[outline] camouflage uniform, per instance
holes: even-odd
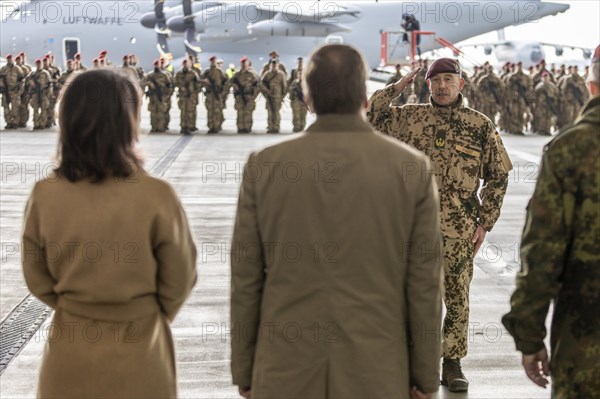
[[[46,118],[45,123],[45,128],[49,128],[56,124],[55,121],[55,110],[56,104],[58,100],[58,93],[59,89],[57,83],[61,73],[59,68],[50,64],[46,69],[49,73],[51,77],[51,89],[49,93],[49,97],[48,106],[44,114]]]
[[[401,106],[407,103],[408,98],[413,92],[412,84],[411,87],[409,87],[400,94],[399,96],[392,100],[392,105],[397,106]],[[386,85],[394,84],[400,80],[403,76],[401,72],[397,72],[391,77],[387,80]]]
[[[20,102],[18,128],[25,128],[29,119],[29,94],[27,89],[23,89]],[[22,61],[17,64],[21,67],[24,77],[25,82],[32,71],[31,67]]]
[[[532,107],[532,112],[533,116],[531,126],[532,132],[544,135],[550,135],[553,124],[553,118],[557,116],[558,112],[558,88],[550,81],[546,83],[542,81],[536,87],[534,91],[535,102]]]
[[[600,233],[600,166],[600,97],[595,97],[586,104],[574,126],[560,132],[546,147],[536,188],[527,208],[527,217],[521,244],[522,269],[517,278],[517,285],[511,299],[511,311],[503,317],[503,323],[515,339],[517,349],[525,354],[533,354],[543,349],[546,333],[545,322],[550,303],[554,303],[551,331],[551,348],[552,397],[557,399],[594,398],[600,397],[600,286],[600,252],[597,247]]]
[[[270,64],[271,66],[270,61],[263,66],[261,76],[270,71],[271,69]],[[281,63],[278,60],[278,68],[287,78],[287,70],[285,66]]]
[[[59,93],[62,91],[67,81],[75,71],[76,70],[72,69],[64,72],[59,78],[57,82],[57,86]]]
[[[280,112],[282,104],[286,91],[286,78],[284,73],[280,70],[270,70],[263,75],[260,82],[261,88],[266,100],[266,108],[268,112],[268,133],[278,133],[280,128]]]
[[[224,121],[223,112],[229,86],[228,80],[226,74],[219,68],[215,65],[211,65],[203,74],[202,77],[205,81],[205,104],[207,111],[207,125],[209,133],[217,133],[221,131],[223,122]]]
[[[183,69],[175,75],[175,85],[178,89],[178,104],[181,114],[180,126],[182,134],[188,134],[195,130],[195,128],[197,113],[198,97],[200,80],[195,71],[191,69]]]
[[[162,96],[163,105],[164,113],[164,118],[162,118],[163,124],[160,131],[166,131],[169,129],[170,119],[170,112],[172,105],[172,97],[175,91],[174,76],[171,70],[162,66],[161,70],[164,74],[167,79],[167,86],[165,91]],[[169,67],[173,67],[170,64]]]
[[[496,120],[496,115],[500,110],[499,105],[502,104],[502,94],[503,89],[501,80],[491,71],[483,76],[477,81],[477,88],[479,109],[478,110],[490,119],[494,124]]]
[[[544,64],[532,77],[533,87],[537,87],[537,86],[542,80],[542,75],[547,72],[550,77],[550,81],[553,83],[557,83],[556,82],[553,72],[547,70]]]
[[[170,98],[171,85],[169,76],[159,68],[155,68],[154,71],[146,75],[144,80],[145,84],[144,84],[148,89],[146,93],[149,99],[148,110],[150,114],[151,132],[165,132],[168,128],[168,120],[167,118],[168,110],[166,98]]]
[[[426,80],[425,79],[426,72],[426,68],[422,68],[417,74],[414,78],[413,87],[414,92],[417,98],[417,103],[425,103],[429,101],[429,88]]]
[[[563,78],[562,79],[559,84],[560,98],[560,114],[557,123],[558,128],[562,128],[572,123],[577,118],[577,111],[582,107],[588,96],[587,88],[585,86],[585,82],[576,74],[574,73]]]
[[[258,79],[254,72],[249,69],[245,70],[242,69],[234,74],[231,80],[231,83],[233,88],[235,101],[235,108],[237,112],[237,127],[239,133],[251,133],[253,121],[252,114],[256,107],[256,97],[258,94]]]
[[[21,97],[23,89],[23,82],[25,77],[21,68],[16,64],[11,62],[0,69],[0,83],[2,91],[2,105],[4,109],[4,118],[7,124],[6,128],[17,128],[19,124],[20,114],[19,115]]]
[[[503,88],[504,94],[500,106],[498,122],[498,128],[502,131],[506,131],[509,124],[507,120],[508,115],[510,115],[510,108],[511,102],[506,94],[508,85],[508,81],[512,73],[509,66],[505,65],[503,69],[503,73],[499,77]]]
[[[290,101],[293,117],[293,132],[299,132],[305,129],[306,124],[307,108],[304,102],[304,96],[302,86],[299,75],[296,69],[294,69],[287,84]]]
[[[487,231],[491,230],[499,217],[502,204],[508,183],[508,173],[513,167],[499,135],[490,120],[478,112],[462,105],[462,93],[456,106],[442,107],[434,103],[393,107],[388,106],[392,99],[398,95],[392,85],[374,93],[370,100],[369,121],[382,133],[398,138],[428,155],[432,161],[440,196],[442,231],[444,239],[445,290],[444,299],[447,310],[444,322],[443,356],[451,360],[466,357],[469,307],[469,287],[473,272],[473,245],[471,241],[477,226],[481,226]],[[480,186],[480,179],[484,180],[480,196],[482,200],[480,204],[477,193]]]
[[[508,84],[506,92],[507,98],[511,105],[507,110],[509,112],[504,120],[506,123],[506,131],[515,134],[522,135],[526,126],[525,115],[528,111],[529,97],[532,93],[532,85],[531,78],[520,70],[511,75],[508,80]]]
[[[51,76],[47,70],[40,68],[30,74],[27,80],[27,90],[29,94],[29,99],[33,114],[33,129],[38,130],[46,128],[47,117],[45,114],[49,106],[49,101],[51,89]]]

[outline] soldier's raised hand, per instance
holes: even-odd
[[[394,88],[397,92],[401,92],[405,90],[408,86],[414,82],[414,78],[416,75],[421,69],[422,68],[418,67],[410,72],[405,76],[400,79],[399,81],[394,84]]]

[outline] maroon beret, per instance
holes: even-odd
[[[244,62],[248,61],[248,57],[242,57],[240,60],[240,62]]]
[[[213,55],[213,56],[210,57],[209,60],[210,61],[216,60],[217,58],[217,57]]]
[[[460,63],[456,60],[449,58],[440,58],[432,63],[429,68],[426,74],[425,79],[429,79],[440,73],[446,73],[461,74],[461,70]]]

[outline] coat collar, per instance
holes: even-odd
[[[329,114],[319,115],[316,121],[306,129],[306,133],[323,132],[373,132],[375,131],[372,126],[368,123],[362,113],[358,114]]]
[[[435,113],[442,116],[450,117],[460,109],[464,107],[464,98],[462,94],[463,93],[459,93],[458,98],[455,103],[447,106],[440,105],[434,101],[431,95],[429,100],[432,107]]]

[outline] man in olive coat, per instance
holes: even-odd
[[[317,121],[299,137],[251,154],[245,169],[240,193],[231,249],[232,284],[231,305],[233,383],[244,397],[261,398],[408,398],[410,394],[427,398],[439,388],[439,360],[441,353],[441,313],[442,261],[438,195],[431,163],[425,155],[405,144],[376,132],[365,119],[367,65],[356,49],[345,45],[327,45],[316,51],[308,63],[304,76],[308,107],[317,114]]]

